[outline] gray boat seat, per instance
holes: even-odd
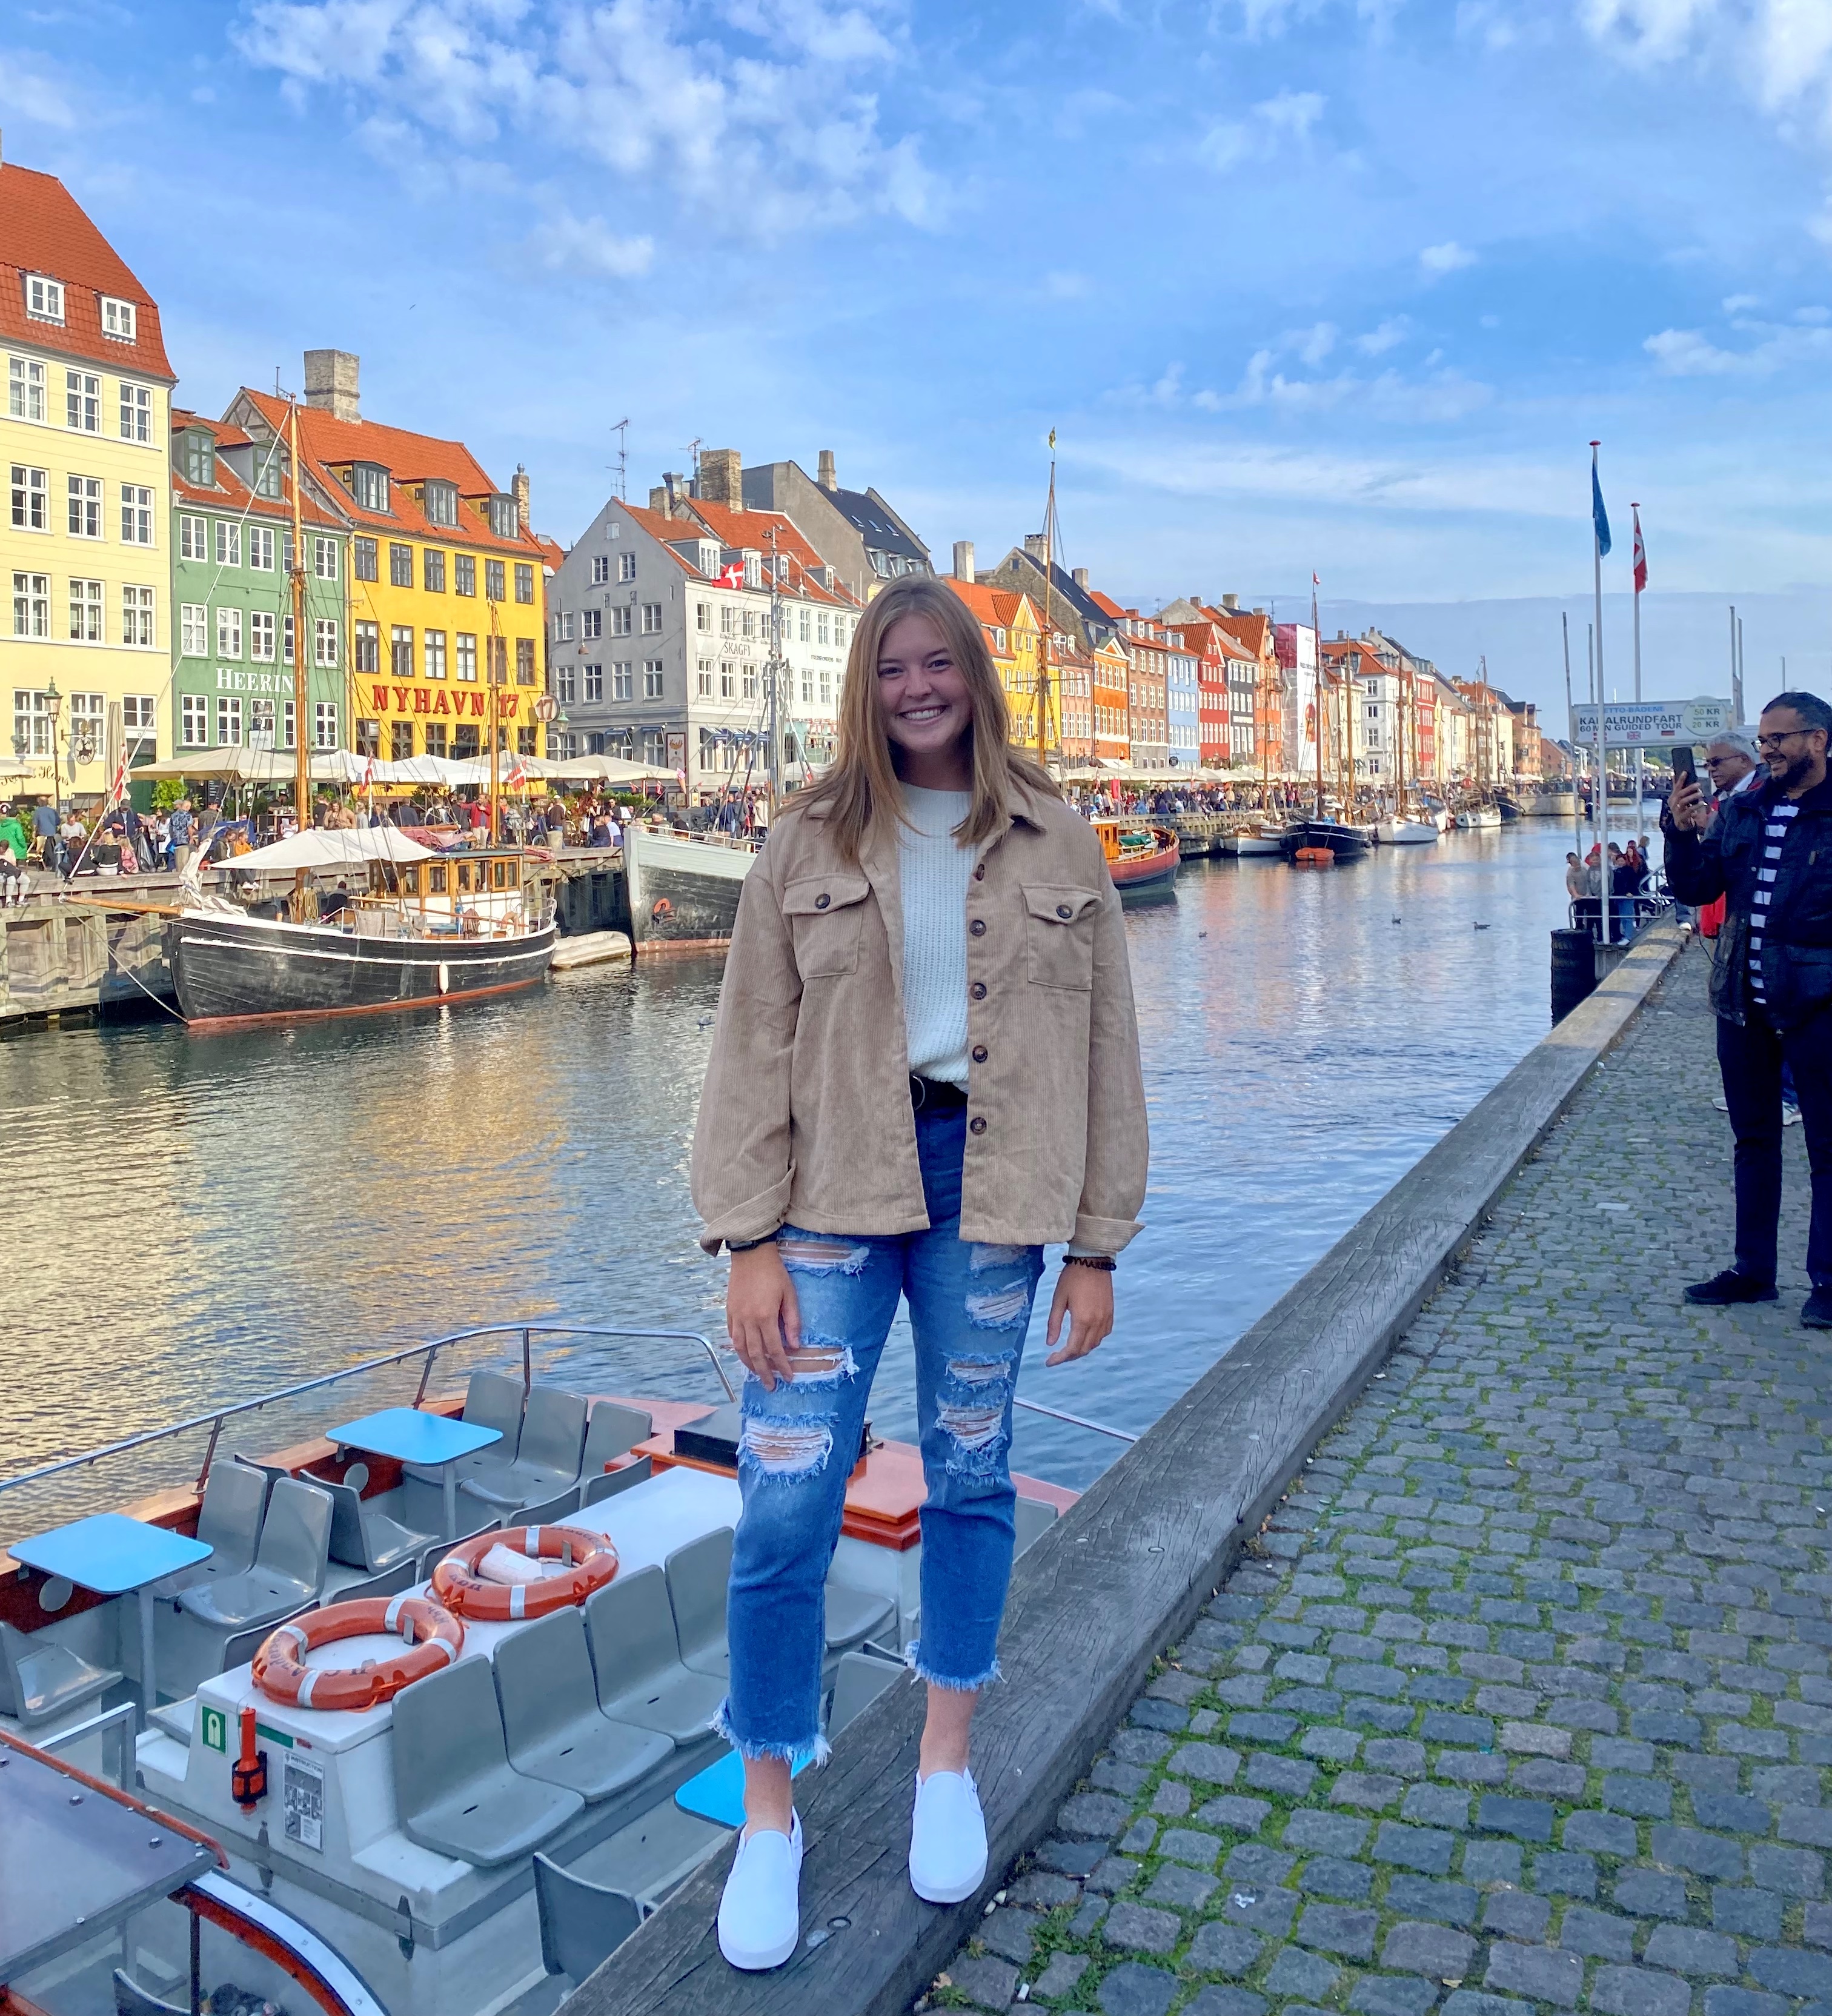
[[[529,1391],[517,1453],[513,1461],[480,1463],[476,1470],[459,1471],[460,1492],[494,1507],[509,1510],[545,1500],[579,1481],[588,1406],[583,1396],[538,1384]]]
[[[830,1652],[855,1646],[893,1619],[896,1606],[892,1598],[835,1580],[830,1575],[824,1588],[826,1648]]]
[[[347,1583],[328,1595],[328,1600],[340,1603],[388,1597],[404,1592],[423,1579],[420,1574],[419,1557],[416,1554],[378,1574]]]
[[[652,1458],[645,1456],[615,1471],[586,1475],[581,1499],[581,1509],[625,1491],[652,1475]]]
[[[123,1970],[117,1967],[112,1973],[113,2004],[117,2016],[186,2016],[186,2007],[167,2002],[141,1987]]]
[[[252,1628],[234,1633],[223,1641],[218,1655],[218,1671],[226,1673],[251,1661],[261,1644],[281,1625],[319,1607],[315,1603],[308,1603],[279,1618],[268,1620]]]
[[[237,1457],[211,1464],[200,1511],[196,1537],[214,1550],[209,1558],[156,1585],[157,1595],[172,1595],[200,1580],[218,1580],[248,1571],[254,1562],[272,1478],[259,1467]]]
[[[549,1974],[564,1975],[579,1985],[638,1927],[642,1917],[640,1906],[628,1893],[594,1884],[560,1867],[542,1853],[534,1856],[534,1877],[544,1963]]]
[[[247,1571],[188,1588],[178,1598],[181,1608],[202,1623],[233,1633],[279,1619],[316,1600],[322,1593],[327,1570],[333,1505],[329,1494],[320,1487],[288,1477],[274,1483],[254,1567]]]
[[[848,1651],[839,1660],[829,1715],[827,1735],[831,1741],[907,1669],[902,1665],[858,1651]]]
[[[592,1802],[624,1789],[657,1768],[674,1751],[672,1739],[652,1729],[612,1721],[600,1712],[584,1623],[578,1608],[569,1606],[503,1639],[495,1650],[494,1673],[509,1761],[521,1774],[570,1788]]]
[[[723,1679],[729,1677],[729,1656],[726,1638],[726,1602],[734,1538],[733,1529],[726,1526],[706,1534],[669,1554],[665,1563],[666,1579],[682,1661],[690,1669]]]
[[[653,1435],[653,1417],[648,1411],[602,1399],[592,1406],[589,1417],[581,1465],[582,1474],[588,1480],[603,1472],[606,1463],[627,1453]]]
[[[358,1489],[349,1483],[316,1478],[315,1485],[329,1494],[334,1504],[329,1550],[332,1559],[376,1575],[409,1559],[416,1561],[437,1535],[413,1530],[362,1502]]]
[[[1046,1501],[1020,1497],[1016,1499],[1014,1511],[1016,1526],[1015,1553],[1020,1554],[1039,1539],[1060,1517],[1059,1507]]]
[[[461,1478],[477,1467],[513,1459],[520,1430],[524,1391],[520,1379],[480,1370],[470,1375],[462,1420],[471,1425],[498,1429],[502,1440],[459,1460],[455,1474]],[[425,1483],[442,1487],[443,1472],[441,1467],[403,1463],[403,1474]]]
[[[724,1680],[689,1670],[682,1663],[664,1572],[653,1564],[629,1574],[621,1574],[588,1599],[584,1611],[600,1709],[614,1720],[660,1731],[684,1748],[706,1734],[725,1697]]]
[[[514,1522],[518,1525],[542,1525],[563,1523],[566,1518],[579,1510],[580,1487],[577,1482],[541,1503],[522,1506],[514,1514]]]
[[[438,1563],[457,1546],[484,1532],[501,1530],[504,1522],[499,1516],[480,1519],[466,1532],[450,1540],[438,1540],[426,1549],[420,1557],[419,1580],[429,1582]]]
[[[189,1748],[193,1733],[196,1703],[195,1694],[157,1706],[147,1712],[147,1723],[185,1747]]]
[[[489,1660],[468,1658],[405,1689],[393,1701],[392,1748],[394,1790],[401,1827],[410,1839],[430,1850],[484,1867],[501,1865],[527,1856],[582,1811],[585,1802],[578,1792],[518,1774],[509,1764]]]
[[[52,1719],[99,1697],[123,1679],[121,1672],[96,1665],[46,1633],[26,1633],[0,1622],[0,1707],[29,1728]]]

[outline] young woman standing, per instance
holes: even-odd
[[[1047,1325],[1051,1366],[1088,1354],[1112,1328],[1114,1257],[1135,1233],[1145,1188],[1148,1133],[1121,907],[1097,839],[1039,768],[1010,749],[1006,704],[980,625],[959,598],[933,579],[905,578],[882,591],[857,624],[842,699],[837,761],[778,819],[740,899],[694,1143],[692,1180],[707,1251],[731,1250],[728,1330],[746,1368],[739,1475],[743,1497],[728,1597],[731,1679],[720,1726],[746,1760],[746,1826],[718,1913],[721,1950],[740,1968],[779,1965],[797,1946],[801,1837],[790,1794],[794,1761],[819,1751],[824,1589],[874,1373],[901,1297],[910,1305],[924,1475],[920,1634],[912,1661],[929,1691],[909,1850],[912,1885],[930,1902],[956,1903],[977,1889],[987,1866],[985,1829],[967,1758],[977,1693],[992,1679],[1013,1553],[1014,1494],[1007,1469],[1012,1398],[1046,1242],[1068,1241]]]

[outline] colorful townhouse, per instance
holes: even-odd
[[[1114,625],[1115,639],[1128,661],[1127,711],[1129,735],[1128,765],[1136,773],[1169,772],[1169,646],[1161,625],[1136,609],[1125,609],[1098,590],[1092,596],[1104,617]]]
[[[941,578],[980,621],[1006,695],[1013,742],[1035,753],[1039,747],[1038,679],[1041,623],[1028,594],[991,588],[952,574]],[[1053,752],[1062,747],[1061,687],[1053,672],[1041,736],[1043,746]]]
[[[1128,694],[1129,661],[1117,636],[1110,632],[1092,650],[1092,680],[1091,698],[1093,721],[1094,757],[1101,765],[1124,767],[1129,762],[1132,740]]]
[[[58,179],[14,165],[0,164],[0,346],[7,387],[0,425],[9,495],[0,569],[11,590],[0,686],[10,701],[10,751],[23,773],[12,791],[92,802],[108,788],[107,761],[113,731],[130,760],[151,761],[161,751],[159,723],[171,674],[168,404],[175,379],[164,347],[157,304]]]
[[[537,702],[545,695],[545,592],[549,553],[529,527],[527,478],[518,470],[513,489],[500,489],[462,443],[398,429],[361,415],[358,357],[325,349],[304,353],[306,404],[297,412],[301,473],[308,487],[335,499],[349,527],[347,568],[340,581],[347,617],[349,747],[393,762],[424,754],[466,760],[488,753],[489,692],[494,690],[498,748],[508,754],[544,755]],[[243,388],[225,416],[261,454],[287,438],[289,407],[283,398]]]
[[[171,415],[170,550],[172,556],[172,648],[169,740],[178,752],[239,746],[290,751],[297,748],[292,476],[283,439],[270,436],[259,447],[243,429],[175,408]],[[309,481],[300,497],[305,581],[305,654],[309,747],[322,751],[340,747],[347,718],[345,594],[349,575],[349,527]]]

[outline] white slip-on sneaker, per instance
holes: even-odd
[[[936,1772],[918,1780],[912,1816],[909,1865],[912,1888],[922,1899],[936,1904],[958,1903],[974,1894],[984,1879],[988,1865],[988,1846],[983,1814],[970,1771]]]
[[[799,1939],[799,1874],[803,1857],[802,1831],[798,1814],[792,1816],[792,1832],[786,1835],[773,1829],[761,1829],[742,1839],[723,1891],[716,1924],[722,1955],[736,1969],[755,1971],[777,1967],[792,1957]]]

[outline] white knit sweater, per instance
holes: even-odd
[[[970,794],[903,786],[907,824],[899,827],[899,866],[904,945],[904,1003],[909,1071],[916,1075],[964,1085],[968,1080],[966,948],[965,909],[974,851],[956,842],[952,830],[968,815]]]

